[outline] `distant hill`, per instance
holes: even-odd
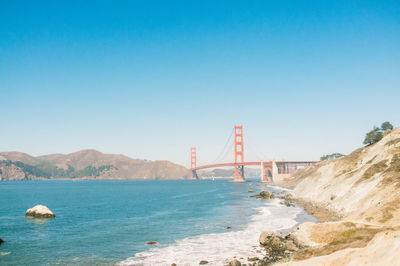
[[[150,161],[133,159],[123,155],[115,154],[104,154],[95,150],[83,150],[69,154],[54,154],[34,157],[24,153],[18,152],[0,152],[0,180],[4,181],[11,180],[29,180],[52,179],[150,179],[184,179],[189,177],[189,170],[182,166],[168,161]]]

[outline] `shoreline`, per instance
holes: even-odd
[[[272,231],[263,231],[259,232],[260,236],[260,241],[259,245],[264,248],[265,255],[261,260],[257,257],[252,258],[248,258],[248,265],[266,265],[286,263],[290,262],[293,258],[297,261],[313,257],[314,255],[310,248],[310,243],[306,243],[306,241],[301,241],[301,236],[297,236],[296,233],[303,224],[319,224],[341,222],[343,217],[344,216],[316,203],[299,198],[295,198],[291,195],[292,190],[287,188],[282,188],[278,186],[271,186],[275,189],[279,190],[279,193],[274,192],[268,193],[262,193],[269,190],[263,190],[270,185],[260,189],[260,192],[251,196],[263,201],[281,200],[279,204],[286,205],[286,207],[294,207],[301,208],[306,214],[312,216],[317,220],[315,222],[297,220],[298,224],[292,228],[282,231],[278,230]],[[263,234],[267,234],[271,235],[271,240],[263,243]],[[236,260],[232,260],[229,265],[244,265]]]
[[[265,201],[261,206],[256,208],[257,213],[251,216],[247,224],[243,224],[243,228],[230,230],[226,232],[214,233],[206,233],[178,240],[174,243],[165,247],[155,247],[145,251],[137,253],[133,256],[117,263],[117,265],[175,265],[198,265],[201,260],[206,265],[227,265],[233,260],[238,260],[242,263],[248,265],[255,261],[261,261],[264,256],[264,248],[259,245],[259,235],[264,230],[273,230],[282,235],[292,231],[300,224],[306,222],[315,222],[316,218],[308,214],[304,209],[299,206],[292,206],[288,207],[281,203],[279,199],[274,199],[270,201]],[[271,188],[279,193],[285,191],[278,188]],[[257,190],[262,190],[262,186]]]
[[[333,222],[340,221],[343,217],[344,216],[327,208],[321,205],[316,204],[316,203],[299,198],[293,198],[292,200],[297,206],[301,207],[309,214],[313,216],[318,219],[320,223],[325,222]]]

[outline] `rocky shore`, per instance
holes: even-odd
[[[269,191],[263,191],[259,193],[251,196],[263,200],[268,200],[277,198],[282,200],[281,203],[287,206],[300,206],[319,220],[319,223],[306,222],[302,224],[289,233],[284,235],[279,235],[272,231],[265,231],[260,234],[259,243],[264,249],[265,253],[262,258],[255,257],[247,259],[249,263],[242,263],[237,260],[233,260],[230,265],[237,265],[246,266],[250,265],[257,266],[262,266],[279,264],[288,265],[310,259],[311,258],[330,254],[337,251],[349,248],[361,248],[366,246],[369,241],[377,234],[384,231],[393,231],[394,229],[390,227],[383,227],[343,221],[341,221],[341,214],[332,211],[317,204],[300,199],[294,198],[291,194],[277,195]]]

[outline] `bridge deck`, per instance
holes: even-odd
[[[236,163],[228,163],[212,164],[200,166],[196,166],[198,167],[192,169],[192,170],[196,170],[209,168],[224,167],[233,167],[237,165],[250,166],[259,166],[261,165],[261,161],[257,161],[259,162],[243,162],[235,164]],[[286,164],[311,164],[317,163],[319,161],[275,161],[275,162],[277,165]],[[267,166],[268,164],[272,165],[272,161],[268,161],[266,162],[262,162]]]

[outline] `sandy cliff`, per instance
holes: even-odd
[[[294,197],[317,206],[326,208],[338,214],[342,217],[340,221],[301,225],[293,234],[297,235],[300,240],[312,247],[294,256],[291,262],[284,264],[291,265],[355,265],[366,264],[399,265],[400,261],[400,202],[400,128],[396,128],[376,144],[358,149],[344,158],[319,163],[309,168],[297,171],[291,176],[277,181],[278,185],[292,187]]]

